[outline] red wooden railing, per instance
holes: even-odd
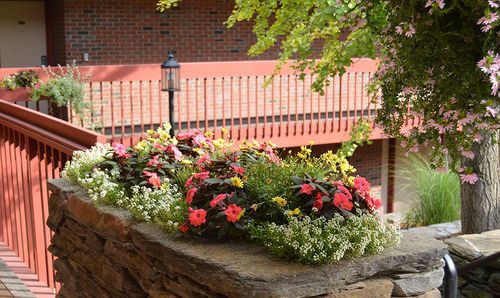
[[[49,191],[46,183],[47,179],[58,178],[61,171],[66,161],[70,159],[73,151],[88,148],[98,142],[106,142],[105,136],[99,134],[33,110],[0,100],[0,241],[7,245],[37,277],[40,282],[51,288],[55,288],[52,264],[52,256],[47,250],[50,243],[51,233],[46,224],[48,213],[48,205]]]
[[[365,89],[377,66],[377,61],[363,58],[356,60],[343,76],[332,78],[323,96],[310,91],[310,85],[314,78],[310,74],[302,81],[291,67],[285,66],[278,75],[270,78],[277,61],[202,62],[198,63],[183,63],[181,71],[182,83],[182,92],[176,93],[175,104],[175,115],[176,129],[181,130],[197,129],[215,131],[215,137],[221,136],[221,128],[227,128],[235,142],[254,138],[258,140],[272,139],[280,147],[298,146],[312,140],[317,144],[336,143],[347,140],[350,127],[360,116],[373,121],[379,105],[371,104]],[[161,123],[168,121],[168,101],[167,94],[159,90],[160,70],[158,64],[145,65],[115,65],[80,67],[81,74],[88,75],[90,79],[87,85],[87,101],[92,107],[93,113],[87,115],[83,121],[70,111],[69,119],[72,123],[95,129],[108,137],[108,140],[131,144],[142,138],[144,130],[157,128]],[[29,103],[21,96],[16,97],[4,91],[0,91],[0,97],[13,101],[21,99],[21,104],[46,112],[48,106],[43,103],[36,105]],[[21,69],[0,69],[0,76],[16,72]],[[372,138],[383,138],[379,130],[374,130]],[[269,84],[266,88],[262,85],[267,79]]]

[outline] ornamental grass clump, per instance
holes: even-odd
[[[170,127],[166,125],[155,131],[150,130],[146,139],[131,147],[126,147],[120,144],[98,145],[84,152],[77,152],[66,166],[63,177],[85,188],[95,204],[113,205],[129,210],[136,220],[157,224],[169,233],[191,233],[205,238],[220,239],[241,239],[260,243],[279,256],[306,263],[327,263],[346,257],[378,252],[398,242],[397,232],[392,228],[386,228],[377,218],[377,210],[382,203],[370,195],[370,184],[362,177],[354,175],[355,170],[346,159],[329,151],[319,157],[311,157],[311,147],[303,146],[298,154],[282,158],[278,156],[275,145],[270,142],[245,141],[237,151],[223,130],[223,138],[214,139],[213,134],[196,131],[178,134],[172,138],[168,133]]]

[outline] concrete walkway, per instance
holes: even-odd
[[[53,298],[55,297],[53,289],[47,287],[47,285],[38,280],[38,276],[31,271],[24,262],[11,251],[4,243],[0,241],[0,298],[9,297],[26,297],[49,298]],[[7,290],[10,294],[6,294]]]
[[[32,293],[23,282],[19,279],[15,273],[11,271],[9,267],[5,263],[5,262],[0,259],[0,298],[9,297],[36,297]]]

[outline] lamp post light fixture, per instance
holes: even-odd
[[[161,64],[161,91],[168,91],[169,97],[169,120],[171,127],[170,131],[170,135],[173,136],[174,134],[174,93],[180,90],[180,64],[175,60],[173,52],[169,51],[167,60]]]

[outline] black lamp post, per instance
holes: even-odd
[[[174,94],[176,91],[180,91],[180,65],[175,59],[173,53],[169,51],[167,60],[161,64],[161,87],[162,91],[168,91],[169,95],[169,121],[171,126],[170,135],[173,136],[174,134]]]

